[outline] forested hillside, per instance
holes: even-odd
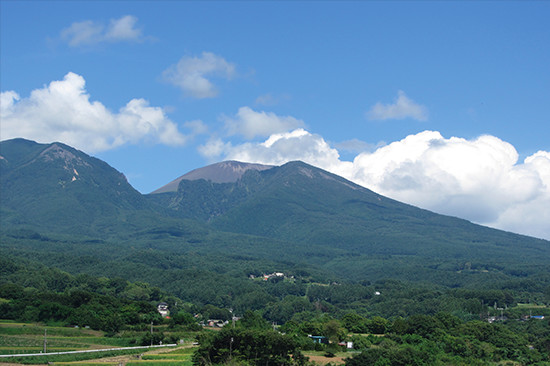
[[[327,172],[297,161],[265,170],[248,170],[234,182],[216,183],[202,179],[180,180],[177,191],[143,196],[130,186],[122,174],[103,162],[61,143],[44,145],[20,139],[0,142],[0,224],[0,307],[3,317],[19,321],[38,321],[85,325],[113,333],[151,321],[168,324],[154,309],[160,301],[166,302],[175,318],[169,324],[190,329],[197,326],[199,319],[230,320],[233,315],[247,316],[252,324],[271,324],[301,339],[286,350],[315,348],[306,334],[323,333],[337,341],[349,339],[349,334],[386,333],[384,340],[355,338],[365,352],[347,361],[350,365],[383,362],[407,355],[421,358],[426,365],[439,362],[469,364],[479,359],[481,365],[493,359],[540,362],[548,358],[548,319],[528,321],[530,314],[550,316],[550,242],[479,226],[457,218],[440,215],[386,198]],[[200,365],[218,339],[205,337],[195,362]],[[220,332],[220,337],[251,337],[249,333]],[[251,334],[270,342],[279,342],[279,335]],[[254,364],[266,361],[251,354],[241,355]],[[330,327],[342,330],[334,336]]]

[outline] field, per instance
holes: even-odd
[[[0,321],[0,355],[42,353],[44,349],[44,341],[46,340],[46,353],[74,351],[95,351],[86,353],[37,356],[5,357],[0,358],[0,364],[34,364],[77,365],[81,366],[92,365],[137,365],[150,366],[191,365],[191,358],[194,348],[189,342],[178,347],[155,348],[151,349],[146,348],[114,350],[112,349],[135,346],[133,337],[105,337],[103,333],[89,329],[48,326],[37,324]]]

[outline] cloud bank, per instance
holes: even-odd
[[[379,102],[374,105],[366,114],[367,118],[370,120],[405,119],[410,118],[420,121],[426,121],[428,118],[428,112],[426,107],[418,104],[407,97],[403,91],[399,90],[398,92],[398,96],[393,104],[383,104]]]
[[[223,117],[226,127],[230,135],[234,135],[238,134],[243,136],[248,139],[252,139],[258,136],[264,137],[305,126],[304,122],[293,117],[289,116],[278,116],[271,112],[257,112],[248,107],[240,107],[235,117]]]
[[[135,144],[140,142],[157,143],[171,145],[183,145],[187,138],[179,132],[176,124],[167,118],[162,108],[150,106],[145,99],[132,99],[115,114],[98,101],[90,101],[90,97],[85,88],[85,79],[81,76],[71,72],[59,81],[54,81],[40,89],[33,90],[28,98],[22,98],[14,91],[1,92],[0,129],[2,139],[22,137],[41,142],[61,141],[89,153],[103,151],[127,144]]]
[[[203,52],[201,57],[182,57],[177,64],[171,66],[163,72],[162,76],[165,81],[178,87],[183,91],[186,96],[192,97],[200,99],[205,98],[211,98],[218,95],[218,91],[215,85],[208,79],[214,77],[219,77],[230,80],[235,74],[235,65],[226,61],[225,59],[210,52]]]
[[[274,133],[262,142],[248,142],[236,145],[219,139],[214,139],[200,147],[199,151],[212,161],[230,159],[257,163],[279,165],[294,160],[300,160],[332,172],[379,193],[395,199],[440,213],[464,218],[484,225],[543,238],[550,240],[550,152],[540,151],[519,162],[517,151],[512,145],[493,136],[485,135],[471,140],[455,137],[445,138],[437,131],[424,131],[375,149],[371,152],[361,152],[351,161],[342,161],[338,150],[325,141],[323,137],[300,128],[290,131]]]
[[[136,28],[137,18],[129,14],[118,19],[111,19],[109,24],[106,26],[103,24],[90,20],[72,23],[70,26],[62,30],[60,35],[62,40],[66,42],[70,47],[87,46],[105,42],[140,42],[145,39],[141,29]]]

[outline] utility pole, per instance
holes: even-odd
[[[45,327],[44,334],[44,338],[43,349],[43,353],[46,353],[47,351],[47,330]]]
[[[153,321],[151,321],[151,347],[153,344]]]

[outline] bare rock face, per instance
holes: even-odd
[[[240,179],[246,171],[251,170],[261,171],[273,168],[271,165],[266,165],[240,162],[236,161],[225,161],[201,168],[193,170],[181,176],[162,187],[150,193],[153,194],[171,192],[176,192],[179,184],[182,180],[197,180],[202,179],[216,183],[233,183]]]

